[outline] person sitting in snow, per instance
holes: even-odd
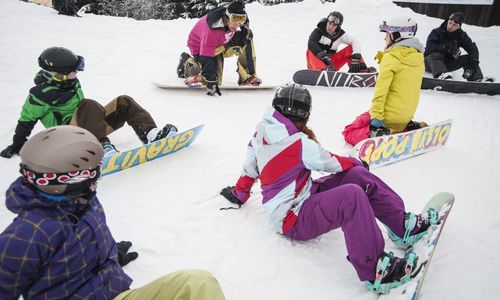
[[[246,159],[240,176],[235,186],[228,186],[220,192],[227,200],[240,206],[246,203],[250,196],[251,188],[258,178],[261,183],[263,204],[266,209],[277,232],[293,240],[303,241],[312,239],[335,229],[342,228],[347,246],[348,259],[354,267],[360,280],[364,282],[369,289],[379,293],[406,282],[417,263],[417,256],[412,252],[402,259],[384,251],[384,239],[375,219],[377,219],[387,227],[390,238],[399,246],[405,248],[412,245],[427,233],[427,229],[438,220],[436,211],[431,209],[422,214],[405,213],[404,201],[388,185],[368,170],[368,166],[355,158],[336,155],[321,147],[314,133],[307,125],[311,115],[312,101],[311,95],[305,87],[294,84],[287,84],[278,89],[270,107],[265,111],[264,115],[248,145]],[[312,171],[328,172],[332,174],[314,180],[310,176]]]
[[[12,183],[7,192],[6,206],[17,216],[0,235],[0,299],[17,299],[22,295],[24,299],[113,299],[117,300],[162,299],[208,299],[223,300],[224,296],[216,279],[208,272],[200,270],[185,270],[166,275],[140,288],[130,289],[132,280],[121,267],[138,258],[137,252],[128,252],[133,243],[126,241],[116,243],[106,223],[106,216],[96,194],[97,181],[100,176],[100,164],[104,153],[101,144],[93,134],[80,127],[64,125],[45,129],[28,140],[20,151],[21,161],[21,176]]]
[[[340,12],[334,11],[329,14],[326,18],[321,19],[311,34],[308,41],[308,49],[306,53],[307,65],[308,69],[315,70],[320,70],[339,71],[345,64],[349,64],[349,72],[357,73],[360,72],[376,72],[372,67],[368,69],[360,53],[361,49],[360,43],[345,32],[342,28],[343,16]],[[339,51],[336,50],[343,44],[348,46]]]
[[[220,7],[213,10],[199,20],[192,29],[189,35],[187,44],[190,50],[191,55],[185,52],[181,54],[180,60],[177,69],[177,74],[179,78],[187,78],[186,83],[190,85],[202,83],[207,86],[207,94],[211,96],[216,94],[221,95],[219,88],[222,80],[224,60],[225,57],[237,56],[237,70],[239,77],[238,84],[257,86],[261,84],[261,80],[256,74],[256,68],[255,64],[256,60],[253,42],[253,34],[249,27],[249,21],[245,10],[245,6],[242,2],[236,1],[226,6]]]
[[[385,51],[379,51],[376,57],[380,63],[380,67],[370,111],[359,115],[354,122],[347,126],[342,133],[349,144],[353,145],[366,138],[413,130],[426,126],[426,122],[416,122],[412,120],[418,106],[424,69],[423,46],[415,36],[417,29],[417,23],[409,17],[396,17],[382,23],[379,28],[381,32],[385,32]]]
[[[34,81],[36,85],[31,89],[23,106],[13,138],[13,143],[6,148],[0,153],[2,157],[8,158],[18,154],[39,119],[46,128],[58,125],[77,125],[90,131],[100,140],[107,156],[118,152],[107,136],[111,133],[120,128],[127,122],[133,129],[143,143],[147,144],[176,133],[178,128],[169,123],[162,128],[158,128],[151,115],[129,96],[125,95],[118,96],[104,107],[96,101],[85,98],[76,72],[84,70],[84,58],[63,47],[52,47],[43,51],[38,59],[38,64],[42,69],[36,75]]]
[[[483,81],[494,82],[493,78],[484,78],[481,70],[479,66],[479,51],[477,46],[468,35],[461,27],[465,19],[465,15],[461,12],[454,12],[437,28],[432,30],[427,39],[425,51],[424,53],[426,70],[432,73],[434,78],[449,80],[453,80],[453,74],[449,72],[463,68],[464,70],[462,77],[468,81]],[[461,56],[460,47],[468,53]]]

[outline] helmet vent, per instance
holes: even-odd
[[[88,162],[90,160],[84,157],[80,157],[81,160]]]
[[[80,168],[80,166],[76,164],[73,163],[72,165],[77,168]]]
[[[43,141],[47,140],[50,136],[46,135],[48,136],[46,136],[41,140]]]

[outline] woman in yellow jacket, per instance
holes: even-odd
[[[422,122],[418,123],[412,121],[415,112],[419,101],[422,79],[425,67],[423,54],[424,46],[414,37],[417,30],[417,23],[410,18],[404,17],[399,17],[383,22],[380,26],[380,32],[386,32],[386,44],[385,51],[380,51],[377,55],[380,65],[380,69],[370,111],[370,136],[376,136],[416,129],[427,125]]]

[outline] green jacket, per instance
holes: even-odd
[[[381,54],[377,55],[380,60],[380,68],[379,73],[375,87],[375,93],[373,97],[370,112],[371,117],[383,121],[386,127],[396,132],[400,132],[404,130],[407,125],[412,119],[417,108],[419,100],[421,88],[421,84],[424,71],[423,45],[414,38],[400,41]]]
[[[35,125],[40,120],[43,125],[47,128],[59,125],[68,125],[78,106],[84,97],[78,78],[71,82],[67,81],[64,86],[59,83],[56,83],[50,80],[41,79],[40,72],[35,79],[36,86],[31,88],[23,106],[13,139],[13,147],[17,154],[26,141]]]

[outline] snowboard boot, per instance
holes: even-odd
[[[388,228],[387,229],[389,238],[399,247],[405,249],[413,245],[423,237],[427,234],[428,229],[432,226],[439,224],[439,214],[437,210],[432,207],[425,212],[416,216],[414,213],[405,213],[405,232],[403,237],[400,237],[395,234]]]
[[[120,152],[115,148],[115,147],[110,141],[108,138],[106,138],[102,140],[101,144],[104,151],[104,156],[111,156],[116,154]]]
[[[186,78],[185,69],[185,64],[190,57],[191,59],[191,57],[188,53],[184,52],[180,55],[179,63],[176,70],[178,78]]]
[[[243,81],[239,82],[239,86],[257,86],[261,85],[262,81],[262,80],[255,75],[250,76],[250,77]]]
[[[166,124],[162,129],[156,128],[151,129],[148,133],[147,136],[147,140],[142,142],[145,144],[151,143],[160,140],[164,138],[167,138],[176,134],[177,134],[178,130],[175,125],[170,124]]]
[[[426,122],[422,122],[410,121],[407,125],[404,130],[405,132],[414,130],[419,129],[425,127],[429,126],[428,125]]]
[[[477,82],[488,83],[494,83],[495,81],[495,77],[486,76],[486,77],[476,80]]]
[[[380,127],[370,126],[370,138],[382,136],[386,135],[390,135],[391,134],[390,130],[385,127]]]
[[[393,252],[386,253],[384,252],[378,259],[376,270],[375,280],[371,281],[365,281],[365,285],[369,290],[379,294],[388,294],[392,288],[398,287],[411,279],[414,272],[418,272],[419,270],[415,271],[417,264],[418,258],[414,252],[408,253],[405,258],[399,258],[394,256]]]
[[[358,72],[361,73],[377,73],[377,69],[373,67],[368,67],[363,69],[362,69]]]

